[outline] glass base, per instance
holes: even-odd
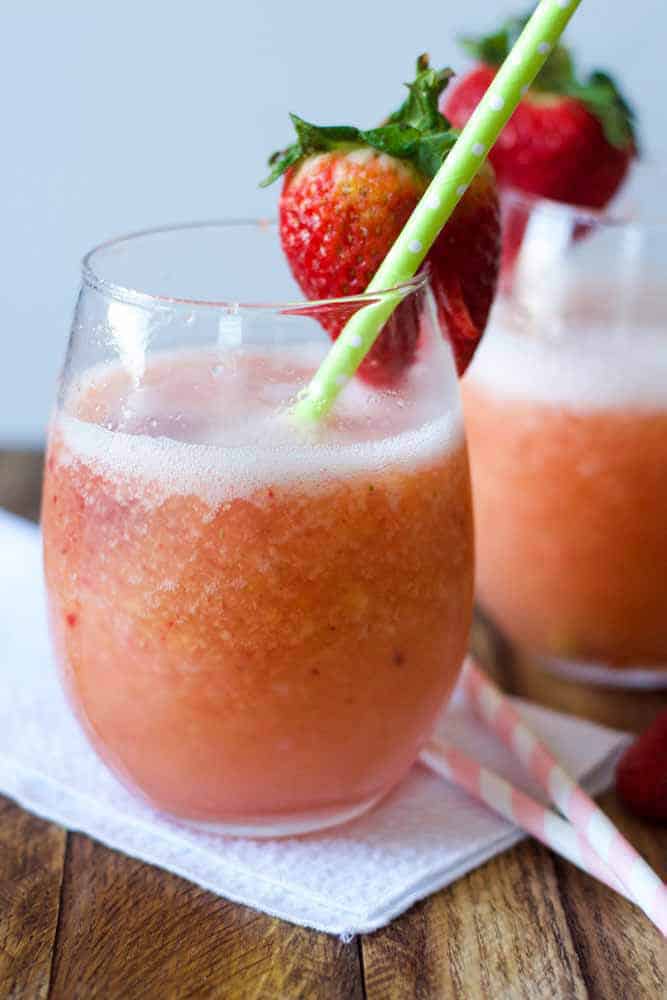
[[[285,816],[250,816],[228,821],[207,821],[187,820],[177,817],[178,822],[191,828],[211,833],[252,838],[272,838],[293,836],[317,832],[346,823],[359,817],[370,810],[383,798],[385,792],[345,808],[333,807]]]
[[[546,656],[536,657],[536,661],[548,672],[568,680],[608,687],[651,690],[667,688],[667,666],[646,667],[642,666],[618,668],[603,663]]]

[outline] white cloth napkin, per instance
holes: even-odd
[[[0,791],[38,815],[88,834],[111,847],[178,874],[218,894],[296,923],[346,936],[383,926],[419,899],[448,884],[522,838],[522,833],[475,801],[418,766],[388,799],[366,816],[336,830],[317,835],[270,841],[231,838],[202,832],[160,816],[128,793],[93,755],[63,699],[52,660],[44,613],[39,530],[0,510]],[[523,703],[524,714],[593,794],[608,787],[618,753],[627,741],[623,734]],[[450,739],[506,775],[511,781],[539,795],[513,759],[469,713],[461,696],[456,694],[438,729]]]

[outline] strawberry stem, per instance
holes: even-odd
[[[259,186],[268,186],[304,158],[315,153],[355,147],[369,147],[397,158],[411,162],[425,177],[432,178],[455,141],[458,134],[438,109],[439,97],[453,74],[451,69],[434,70],[429,67],[428,57],[424,54],[418,58],[416,78],[408,84],[409,96],[381,127],[363,131],[353,126],[319,126],[305,121],[294,114],[290,115],[296,134],[296,141],[284,150],[275,153],[269,158],[270,174]]]

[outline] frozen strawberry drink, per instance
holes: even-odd
[[[315,829],[357,815],[387,793],[409,769],[453,687],[465,648],[472,603],[472,523],[467,461],[452,353],[437,329],[426,279],[417,279],[404,293],[420,323],[415,359],[389,391],[353,379],[324,426],[306,431],[292,423],[288,407],[315,371],[329,343],[313,306],[228,306],[211,298],[187,300],[179,279],[202,242],[223,263],[245,246],[261,268],[276,232],[243,225],[146,234],[99,249],[88,259],[59,403],[51,427],[43,505],[45,557],[52,630],[67,693],[94,747],[122,780],[164,811],[233,832],[275,834]],[[155,284],[134,293],[118,282],[126,270]],[[167,263],[153,271],[153,253]]]

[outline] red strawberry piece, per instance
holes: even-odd
[[[382,154],[372,148],[358,145],[353,149],[340,149],[306,156],[286,173],[279,205],[281,241],[294,276],[305,295],[310,299],[334,298],[363,293],[386,253],[387,248],[399,234],[426,186],[426,182],[412,165]]]
[[[611,78],[605,73],[596,70],[584,82],[577,79],[570,53],[562,46],[557,46],[531,88],[521,101],[489,155],[501,185],[511,186],[536,195],[575,205],[599,209],[605,206],[620,186],[636,153],[633,113]],[[513,18],[496,33],[477,39],[462,39],[465,49],[480,63],[447,92],[442,109],[455,127],[462,128],[494,78],[497,69],[525,25],[526,18]]]
[[[426,182],[412,165],[359,144],[353,148],[308,155],[287,171],[280,200],[279,215],[281,241],[293,274],[305,296],[314,301],[362,294],[426,187]],[[360,374],[375,385],[391,384],[414,358],[419,332],[419,315],[411,295],[393,315],[361,366]],[[333,307],[320,313],[320,320],[332,337],[336,338],[355,308]]]
[[[630,811],[643,818],[667,824],[667,711],[662,711],[649,728],[626,750],[617,767],[616,776],[616,789],[620,798]]]
[[[495,178],[492,170],[485,166],[476,177],[433,246],[429,256],[432,272],[432,282],[442,328],[447,331],[454,353],[459,375],[463,374],[471,361],[485,327],[495,293],[498,275],[500,244],[500,221]]]
[[[436,73],[423,56],[406,102],[380,128],[364,131],[349,126],[317,127],[292,116],[298,141],[271,161],[274,167],[268,182],[285,173],[279,211],[281,241],[293,274],[302,291],[311,301],[362,294],[457,137],[437,108],[438,98],[451,74],[448,70]],[[432,281],[443,331],[450,339],[460,374],[465,370],[483,333],[496,286],[500,241],[500,223],[496,189],[492,170],[486,166],[470,187],[428,256]],[[416,356],[420,329],[420,305],[418,293],[411,293],[391,317],[359,370],[364,379],[378,385],[392,385]],[[335,339],[348,316],[333,310],[320,321]]]

